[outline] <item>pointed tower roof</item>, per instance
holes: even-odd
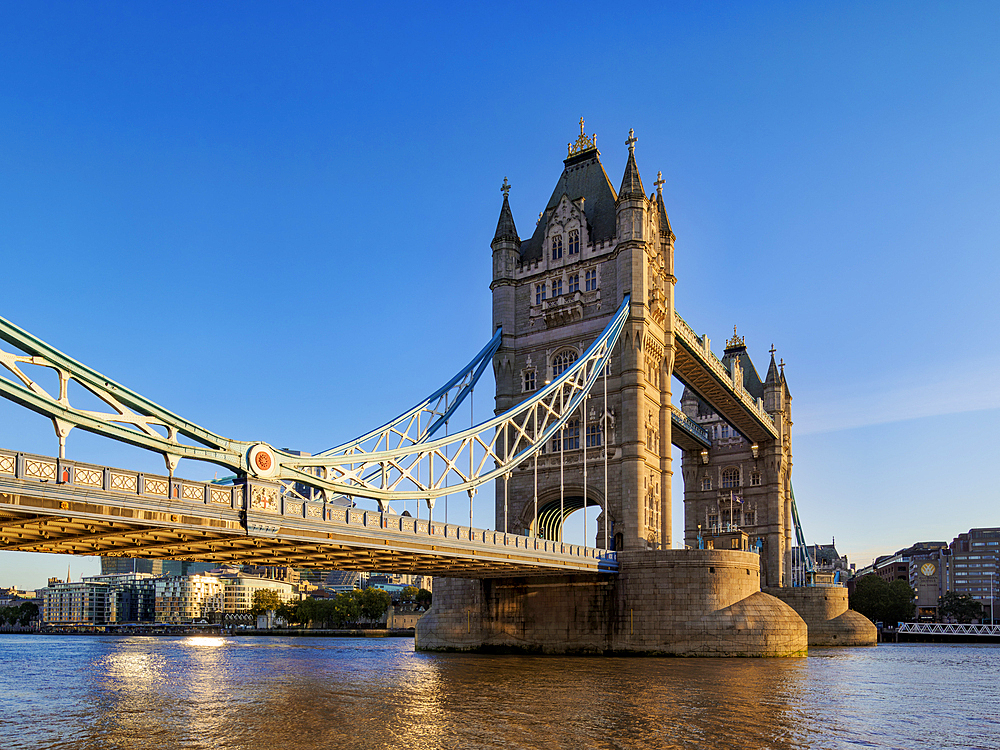
[[[581,121],[581,134],[575,143],[568,144],[568,155],[564,162],[564,169],[531,237],[523,241],[521,247],[521,258],[524,263],[542,259],[542,247],[550,211],[556,208],[565,194],[572,202],[584,198],[583,208],[590,240],[598,242],[615,237],[616,227],[615,205],[617,196],[600,160],[600,153],[596,146],[596,135],[585,136]]]
[[[780,372],[780,381],[784,389],[786,396],[790,398],[791,396],[789,388],[788,388],[784,370],[785,364],[782,358],[779,364]]]
[[[642,183],[634,157],[634,149],[637,139],[634,135],[634,130],[630,129],[629,134],[629,138],[625,141],[630,151],[618,197],[620,201],[629,198],[645,198],[644,189]]]
[[[511,241],[520,246],[520,241],[509,205],[508,196],[510,186],[505,176],[503,186],[500,188],[503,193],[503,202],[494,238],[492,245],[500,241]]]
[[[673,239],[675,238],[665,207],[662,194],[662,188],[665,183],[662,176],[662,172],[657,171],[657,179],[654,184],[656,187],[656,201],[660,222],[660,229],[661,233],[667,235]]]
[[[774,355],[776,351],[772,343],[770,351],[771,356],[768,370],[765,381],[765,385],[768,387],[772,387],[776,386],[780,379],[780,376]]]
[[[763,398],[763,385],[745,346],[745,337],[738,336],[736,326],[734,326],[734,336],[727,341],[722,360],[723,365],[731,370],[731,363],[734,359],[738,361],[743,377],[743,388],[755,398]]]

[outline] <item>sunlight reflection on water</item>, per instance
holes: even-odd
[[[1000,748],[1000,725],[993,697],[1000,670],[1000,648],[940,645],[814,650],[809,659],[650,659],[416,654],[409,639],[57,637],[0,636],[4,668],[0,681],[0,735],[8,748],[196,748],[271,749],[400,747],[405,748],[718,748],[755,749],[874,747],[924,748],[953,747]]]

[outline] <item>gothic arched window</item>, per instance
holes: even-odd
[[[563,239],[561,235],[556,235],[552,237],[551,243],[552,255],[552,260],[557,260],[562,258],[563,252]]]
[[[724,488],[734,488],[739,487],[739,470],[736,468],[727,468],[722,472],[721,479],[721,486]]]
[[[563,350],[557,354],[553,359],[552,366],[553,379],[557,377],[567,370],[578,357],[576,350]]]
[[[580,244],[579,229],[574,229],[569,232],[568,253],[570,255],[578,254],[580,251]]]

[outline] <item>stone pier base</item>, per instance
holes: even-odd
[[[845,587],[812,587],[784,588],[766,588],[766,592],[780,599],[795,610],[808,626],[808,646],[867,646],[876,644],[877,630],[873,623],[862,615],[848,608],[848,593]]]
[[[668,550],[620,552],[618,575],[586,575],[472,580],[435,578],[433,606],[418,622],[415,641],[417,650],[551,653],[558,654],[637,654],[691,656],[805,656],[807,651],[807,627],[793,609],[778,599],[760,591],[759,557],[752,553],[730,550]]]

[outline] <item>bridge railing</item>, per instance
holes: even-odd
[[[982,624],[938,623],[928,623],[901,623],[896,632],[900,634],[906,633],[931,635],[993,636],[1000,636],[1000,625]]]
[[[745,390],[742,383],[735,380],[732,374],[710,349],[707,338],[698,335],[690,325],[675,311],[675,335],[679,335],[692,350],[699,352],[701,359],[732,392],[741,402],[744,406],[760,419],[763,424],[774,431],[774,418],[765,411],[762,400],[754,397]]]
[[[243,487],[239,485],[221,485],[108,467],[71,460],[0,449],[0,477],[9,477],[22,480],[73,486],[85,489],[99,490],[111,493],[190,502],[201,504],[220,504],[239,509],[243,507]]]
[[[62,485],[86,490],[108,492],[107,500],[116,496],[134,496],[170,504],[163,510],[183,512],[183,506],[224,506],[236,510],[246,510],[247,502],[242,484],[222,485],[112,468],[71,460],[0,449],[0,480],[13,479],[41,484]],[[253,505],[252,509],[257,517],[285,518],[346,526],[353,526],[416,537],[452,540],[458,543],[596,560],[615,566],[618,554],[614,551],[435,521],[373,510],[367,510],[286,496],[276,495],[267,501]],[[180,522],[180,514],[171,517],[173,522]]]

